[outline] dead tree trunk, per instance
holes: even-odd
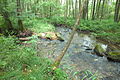
[[[56,59],[54,63],[52,64],[53,70],[57,69],[58,68],[60,63],[66,52],[69,47],[74,36],[76,30],[76,26],[79,25],[82,13],[83,9],[84,4],[83,6],[82,4],[80,10],[78,17],[77,16],[76,22],[73,27],[73,30],[69,39],[67,43],[60,54]],[[85,4],[85,2],[86,0],[82,3]]]

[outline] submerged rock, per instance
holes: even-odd
[[[107,46],[103,45],[105,46],[98,44],[97,44],[94,49],[95,54],[102,57],[102,56],[106,55],[105,54]]]
[[[108,60],[120,62],[120,51],[110,51],[111,52],[108,52],[107,60],[108,58]]]

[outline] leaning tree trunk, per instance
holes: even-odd
[[[21,18],[20,19],[22,11],[20,3],[21,3],[20,0],[15,1],[17,2],[17,12],[18,22],[19,30],[22,31],[24,30],[23,24]]]
[[[52,64],[53,70],[57,69],[58,68],[60,63],[66,52],[69,47],[74,36],[76,30],[76,26],[79,25],[82,13],[83,9],[83,4],[80,9],[80,11],[78,16],[76,22],[73,27],[73,30],[69,39],[67,43],[60,54],[56,59],[54,63]],[[84,4],[86,0],[82,3]]]

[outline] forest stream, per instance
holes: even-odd
[[[69,75],[70,79],[75,80],[95,80],[92,78],[97,77],[101,80],[120,80],[120,63],[116,62],[114,62],[108,61],[106,57],[100,57],[94,54],[90,54],[93,53],[93,49],[97,43],[104,45],[106,45],[97,41],[94,36],[90,35],[84,34],[81,33],[76,31],[76,32],[73,39],[71,44],[65,55],[62,60],[61,65],[60,63],[60,68],[61,68]],[[58,40],[48,40],[40,39],[38,45],[38,50],[45,55],[44,56],[44,57],[52,59],[54,61],[57,56],[61,53],[61,51],[65,45],[69,38],[70,34],[72,31],[71,29],[64,27],[56,27],[56,32],[59,32],[64,39],[64,41],[62,42]],[[41,55],[40,53],[39,55]]]

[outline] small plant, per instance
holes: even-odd
[[[28,25],[28,29],[29,28],[33,31],[37,33],[46,32],[54,32],[55,31],[55,27],[51,24],[49,24],[45,22],[44,22],[41,20],[35,19],[31,20],[27,19],[29,20],[25,20],[24,22],[26,25],[27,27]]]
[[[97,37],[99,37],[103,39],[109,40],[111,42],[116,43],[120,43],[120,35],[119,37],[120,31],[119,33],[120,29],[120,26],[119,28],[120,24],[120,23],[116,23],[111,20],[106,20],[98,21],[100,20],[95,21],[89,20],[81,20],[80,25],[76,27],[79,29],[85,31],[89,31],[93,33],[91,34],[93,34]],[[60,24],[64,25],[68,27],[73,27],[73,26],[75,22],[75,20],[74,19],[69,17],[66,19],[63,17],[55,16],[57,17],[52,17],[49,21],[52,23],[56,24]]]
[[[75,75],[79,76],[80,80],[98,80],[97,70],[95,73],[93,73],[89,70],[84,70],[86,71],[76,72],[72,75],[75,76]]]
[[[48,67],[51,65],[51,61],[47,59],[43,58],[40,56],[35,56],[37,55],[37,51],[34,46],[35,46],[37,45],[33,45],[33,44],[27,47],[25,46],[16,45],[15,41],[17,40],[13,37],[8,37],[8,38],[1,36],[0,39],[0,80],[54,80],[52,79],[57,80],[67,80],[66,77],[63,76],[67,75],[61,70],[54,71],[50,68]],[[30,43],[35,43],[34,41]],[[33,36],[32,38],[34,38]]]

